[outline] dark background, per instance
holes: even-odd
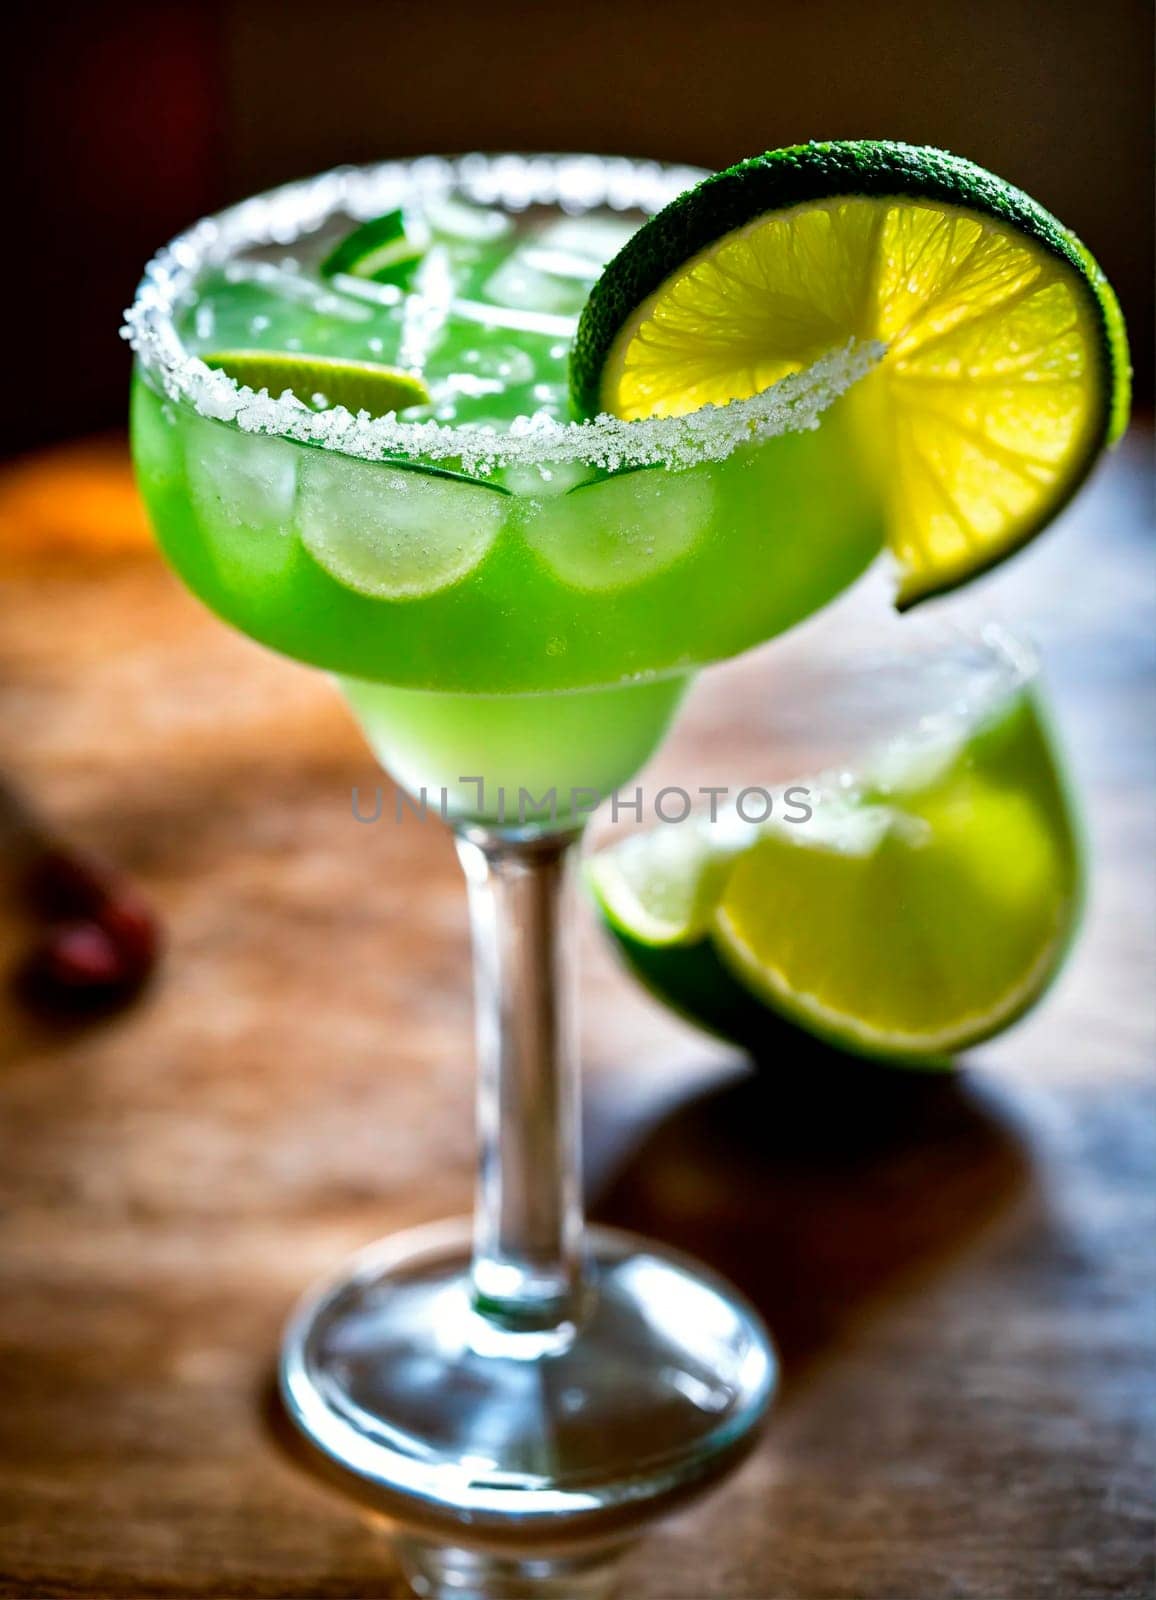
[[[515,4],[508,0],[235,0],[31,5],[21,0],[0,43],[13,81],[0,102],[15,114],[16,172],[28,181],[3,248],[6,364],[1,437],[7,452],[119,423],[123,414],[128,360],[115,331],[146,257],[194,217],[257,189],[345,161],[470,148],[593,149],[721,165],[770,147],[814,137],[893,137],[951,147],[1015,181],[1053,210],[1089,243],[1120,292],[1131,329],[1141,404],[1152,396],[1152,48],[1150,7],[1141,0],[1096,0],[1080,5],[1034,0],[720,0],[569,0],[564,4]]]

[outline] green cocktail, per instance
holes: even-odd
[[[759,400],[750,418],[719,413],[707,430],[681,422],[568,428],[567,365],[578,314],[604,264],[643,218],[641,208],[610,209],[604,169],[571,162],[571,180],[586,182],[586,210],[526,202],[520,211],[447,193],[448,164],[334,188],[327,214],[290,243],[268,243],[276,202],[242,229],[222,224],[224,244],[182,290],[173,333],[190,355],[245,348],[379,362],[421,371],[432,398],[399,423],[356,422],[325,432],[333,413],[298,409],[306,438],[269,436],[285,405],[254,400],[241,420],[167,393],[147,361],[138,365],[133,402],[133,442],[143,490],[164,549],[185,580],[215,612],[264,644],[337,674],[375,749],[405,788],[447,794],[451,814],[493,819],[500,789],[509,815],[542,816],[532,802],[550,789],[558,816],[572,810],[571,791],[605,795],[635,773],[661,738],[693,668],[749,647],[792,625],[840,592],[876,554],[883,539],[878,507],[851,443],[855,397],[836,400],[868,363],[862,352],[837,352],[818,370]],[[373,209],[399,199],[422,254],[388,283],[319,271],[335,241],[355,225],[351,210]],[[652,175],[647,200],[670,198],[693,173]],[[229,386],[217,373],[204,386]]]
[[[154,262],[128,319],[138,358],[132,401],[133,447],[142,489],[165,552],[188,585],[218,614],[263,644],[334,673],[379,755],[406,790],[449,814],[469,883],[476,956],[481,1160],[473,1233],[394,1242],[300,1312],[285,1338],[281,1388],[304,1433],[409,1528],[401,1553],[422,1593],[593,1594],[620,1543],[645,1520],[725,1470],[752,1438],[774,1387],[774,1357],[757,1317],[728,1286],[649,1244],[581,1228],[576,1076],[564,972],[563,887],[584,816],[649,758],[695,668],[769,638],[829,601],[873,559],[883,540],[879,498],[857,451],[856,383],[876,353],[852,342],[753,400],[679,420],[568,422],[567,367],[578,314],[606,260],[638,224],[700,174],[589,158],[506,158],[423,162],[335,174],[255,200],[195,229]],[[195,359],[234,351],[320,361],[322,375],[352,360],[421,373],[430,399],[399,418],[338,409],[323,390],[259,393]],[[392,213],[415,250],[381,279],[333,270],[333,253],[361,220]]]
[[[749,1447],[775,1388],[775,1356],[757,1315],[730,1286],[671,1250],[583,1225],[563,890],[586,812],[648,759],[695,669],[773,637],[839,594],[889,540],[907,603],[966,579],[1033,536],[1067,499],[1127,417],[1126,348],[1115,301],[1087,252],[1029,199],[954,157],[892,145],[839,144],[778,151],[707,180],[692,170],[588,157],[471,157],[345,170],[262,196],[198,225],[154,259],[127,320],[136,352],[132,443],[141,484],[163,546],[185,581],[218,614],[263,644],[334,673],[382,759],[409,793],[446,806],[468,882],[475,957],[481,1158],[474,1224],[375,1245],[304,1301],[287,1330],[280,1369],[283,1399],[302,1433],[401,1525],[401,1556],[422,1595],[593,1597],[619,1547],[647,1520],[718,1476]]]

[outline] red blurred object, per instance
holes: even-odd
[[[52,844],[37,852],[28,866],[24,880],[24,895],[30,910],[42,917],[53,920],[67,920],[92,917],[107,904],[112,894],[113,875],[110,868],[92,857],[71,850],[61,845]]]
[[[97,915],[96,925],[111,942],[118,953],[124,974],[136,977],[142,985],[156,965],[161,942],[158,924],[149,909],[135,892],[122,888],[115,899],[110,899]]]
[[[55,923],[35,945],[16,973],[16,992],[33,1011],[60,1017],[76,1017],[117,1010],[138,995],[154,970],[159,944],[155,922],[142,905],[130,899],[108,903],[95,919]]]
[[[156,967],[162,940],[157,920],[141,895],[114,867],[55,838],[23,797],[0,781],[0,845],[18,864],[16,890],[26,912],[42,924],[37,939],[14,975],[15,992],[33,1011],[54,1016],[72,1017],[115,1010],[138,995]]]
[[[117,983],[122,975],[122,962],[114,941],[97,923],[63,924],[52,931],[36,951],[30,964],[53,988],[89,992],[106,990]]]

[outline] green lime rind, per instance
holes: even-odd
[[[618,951],[632,973],[650,993],[677,1014],[728,1043],[741,1043],[760,1055],[771,1038],[788,1037],[797,1040],[812,1036],[778,1016],[738,981],[723,962],[709,937],[690,944],[653,945],[633,937],[627,930],[606,921]]]
[[[602,468],[595,468],[589,476],[564,491],[569,497],[612,480],[619,479],[640,473],[664,470],[664,464],[660,462],[642,462],[612,469]]]
[[[201,358],[208,367],[223,371],[241,385],[278,397],[287,389],[305,404],[313,404],[316,395],[323,395],[329,406],[342,406],[354,414],[364,411],[375,417],[387,416],[410,407],[429,403],[430,393],[421,376],[377,363],[264,350],[231,350],[206,354]]]
[[[825,1072],[842,1062],[863,1067],[872,1065],[922,1073],[953,1071],[957,1062],[949,1055],[888,1056],[858,1050],[853,1039],[808,1027],[777,1010],[741,983],[721,957],[710,937],[691,944],[654,946],[638,939],[608,918],[604,925],[625,968],[654,999],[679,1017],[725,1043],[743,1048],[759,1066],[790,1071],[803,1063]]]
[[[1088,476],[1101,451],[1120,440],[1129,418],[1131,378],[1127,337],[1120,305],[1102,270],[1082,242],[1043,207],[1020,190],[969,161],[940,150],[884,141],[836,141],[795,146],[767,153],[724,170],[682,195],[647,222],[625,245],[594,286],[581,318],[571,357],[571,396],[579,415],[598,413],[602,373],[617,335],[640,304],[689,259],[763,214],[841,196],[929,200],[967,209],[1016,229],[1069,268],[1099,332],[1098,416],[1068,474],[1013,539],[996,547],[973,567],[906,587],[897,599],[901,610],[966,583],[1024,546],[1063,509]]]
[[[408,225],[402,210],[393,210],[361,225],[348,235],[324,258],[319,269],[322,276],[328,278],[341,274],[377,281],[386,281],[410,266],[425,253],[425,237],[412,224]]]
[[[381,465],[394,469],[432,478],[444,480],[487,490],[507,498],[514,498],[513,492],[505,486],[495,481],[408,457],[387,455],[380,458]]]

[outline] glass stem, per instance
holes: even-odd
[[[582,1274],[582,1229],[579,1101],[569,895],[579,832],[516,839],[483,829],[467,828],[456,833],[456,847],[467,879],[474,963],[478,1078],[477,1114],[480,1151],[475,1217],[473,1277],[477,1309],[511,1327],[545,1329],[559,1325],[574,1312]]]

